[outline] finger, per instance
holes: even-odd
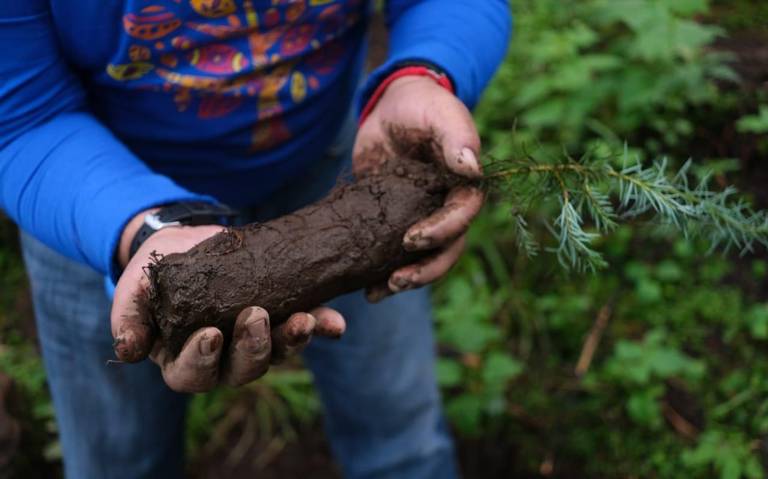
[[[149,281],[141,269],[135,267],[130,270],[126,270],[121,277],[116,287],[110,315],[112,333],[114,340],[113,346],[116,356],[120,361],[131,362],[139,362],[148,356],[155,338],[155,331],[149,319],[148,310],[148,295]]]
[[[160,365],[163,377],[167,385],[176,392],[202,392],[212,389],[218,382],[219,365],[223,342],[223,335],[219,329],[212,327],[200,329],[187,339],[178,357],[174,359],[170,357],[170,353],[163,346],[156,347],[151,356],[152,360]]]
[[[419,287],[429,283],[433,282],[443,276],[456,262],[462,253],[465,243],[465,236],[461,236],[446,248],[436,255],[421,261],[415,264],[404,267],[394,272],[390,277],[388,284],[389,288],[394,292],[398,292]]]
[[[379,122],[374,122],[368,121],[360,128],[353,147],[353,173],[358,176],[377,169],[381,165],[393,154],[387,150],[386,143],[381,140],[387,136],[383,125]]]
[[[474,187],[456,187],[448,194],[444,206],[431,215],[412,226],[406,233],[404,237],[403,247],[408,251],[427,250],[446,244],[465,233],[471,221],[479,212],[482,207],[484,199],[483,191]]]
[[[245,308],[238,316],[233,331],[233,339],[229,349],[230,360],[224,375],[224,379],[227,384],[234,386],[239,386],[252,381],[264,375],[269,370],[271,351],[271,335],[269,323],[269,317],[267,311],[259,307]]]
[[[295,313],[286,322],[280,325],[272,331],[272,354],[271,358],[273,364],[281,362],[290,355],[299,351],[309,343],[313,331],[317,322],[315,317],[308,313]]]
[[[459,100],[447,92],[446,94],[441,102],[436,102],[435,107],[429,110],[429,126],[435,133],[440,142],[445,163],[448,168],[458,174],[473,178],[482,177],[482,170],[478,157],[481,147],[479,135],[470,112]]]
[[[345,331],[346,325],[344,318],[338,311],[328,307],[323,306],[314,309],[309,313],[316,318],[316,324],[313,333],[314,335],[332,338],[336,339],[341,337]]]
[[[368,287],[365,292],[366,298],[368,302],[375,304],[392,295],[393,293],[389,288],[387,282],[384,282]]]

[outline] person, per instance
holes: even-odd
[[[389,0],[384,6],[390,37],[388,59],[361,83],[366,47],[365,34],[374,6],[367,0],[31,0],[0,4],[0,205],[19,226],[45,365],[56,413],[67,478],[177,477],[183,473],[182,436],[187,393],[209,390],[219,384],[241,385],[262,376],[274,360],[300,351],[314,337],[303,354],[324,403],[327,432],[335,455],[349,478],[448,478],[457,476],[452,443],[444,424],[434,372],[435,355],[427,290],[419,288],[446,273],[462,251],[465,230],[482,205],[482,192],[466,186],[451,191],[442,210],[413,226],[403,239],[406,250],[432,250],[430,258],[394,272],[387,283],[368,290],[369,304],[362,292],[346,295],[314,310],[292,315],[284,325],[271,329],[268,312],[254,305],[238,314],[231,345],[225,345],[221,331],[211,326],[194,332],[175,359],[157,338],[140,306],[148,284],[143,270],[152,255],[184,251],[220,230],[230,216],[224,204],[243,212],[238,221],[262,220],[284,214],[322,196],[350,163],[355,173],[377,166],[364,152],[386,146],[393,127],[408,132],[430,132],[439,143],[435,161],[462,175],[479,176],[480,141],[469,111],[503,57],[511,27],[508,0]],[[114,352],[120,360],[139,364],[105,364]]]

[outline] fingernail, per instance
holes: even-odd
[[[133,343],[135,339],[135,335],[132,330],[128,329],[116,338],[112,346],[118,347],[120,345],[125,345]]]
[[[395,293],[411,289],[413,287],[412,283],[409,278],[399,276],[395,276],[390,279],[389,284],[389,288]]]
[[[379,302],[391,295],[392,293],[388,286],[383,286],[379,287],[374,287],[366,292],[366,298],[369,302],[374,304]]]
[[[309,313],[307,313],[308,320],[305,324],[305,330],[301,331],[302,337],[307,337],[311,335],[314,329],[317,324],[317,320],[315,316]]]
[[[269,334],[266,318],[260,317],[262,318],[251,319],[246,322],[246,326],[249,336],[254,339],[263,339]]]
[[[478,176],[482,174],[476,155],[472,149],[466,147],[461,150],[460,157],[458,161],[460,165],[462,165],[464,170]]]
[[[113,346],[119,359],[124,360],[128,360],[132,359],[133,352],[135,345],[135,333],[131,330],[127,330],[115,339]]]
[[[405,251],[411,251],[428,249],[432,246],[433,242],[432,238],[424,235],[421,231],[413,233],[407,233],[403,244]]]
[[[199,343],[199,350],[202,355],[207,356],[213,354],[217,351],[219,347],[220,339],[218,335],[212,337],[204,336]]]

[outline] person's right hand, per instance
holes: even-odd
[[[128,246],[147,212],[142,212],[127,225],[121,239],[117,258],[125,268],[116,286],[111,313],[112,334],[115,339],[115,351],[119,361],[136,362],[149,357],[160,366],[164,380],[171,389],[181,392],[203,392],[211,389],[221,382],[235,386],[243,385],[264,375],[272,363],[278,362],[306,346],[313,335],[338,338],[343,334],[346,325],[342,316],[335,310],[325,307],[319,307],[307,313],[295,313],[284,323],[274,329],[270,327],[268,312],[257,306],[245,308],[238,316],[233,331],[233,338],[227,350],[223,351],[223,333],[215,327],[201,328],[189,337],[178,356],[174,358],[156,336],[146,312],[149,282],[144,270],[149,263],[151,254],[165,255],[188,250],[202,241],[222,230],[222,226],[186,226],[165,228],[155,233],[145,241],[133,257],[128,261]]]

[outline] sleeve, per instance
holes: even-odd
[[[450,78],[459,98],[471,108],[477,103],[480,95],[505,55],[511,32],[511,14],[508,0],[388,0],[385,7],[386,18],[390,36],[389,56],[386,62],[372,73],[362,91],[360,104],[364,105],[377,86],[402,63],[412,61],[428,62],[441,68]]]
[[[22,2],[0,2],[0,90],[0,206],[20,227],[65,256],[89,265],[115,281],[117,276],[114,255],[124,226],[136,213],[153,206],[185,199],[212,200],[185,190],[166,177],[154,173],[136,157],[87,111],[85,96],[77,79],[64,60],[57,43],[47,0],[26,0]]]

